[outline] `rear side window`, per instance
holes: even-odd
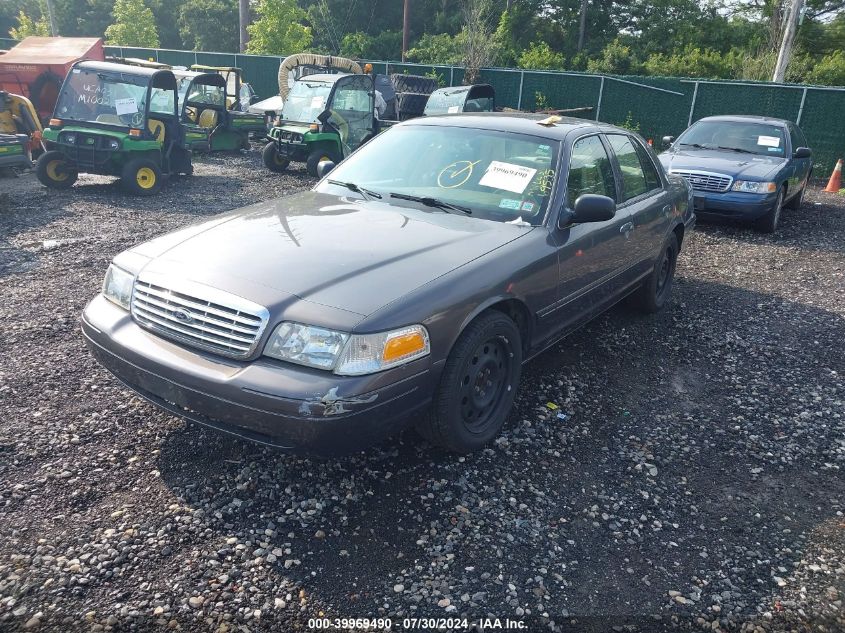
[[[661,188],[662,184],[653,161],[644,147],[640,143],[635,141],[634,145],[646,179],[646,184],[649,191]]]
[[[616,200],[615,180],[608,155],[603,144],[598,136],[590,136],[577,140],[573,146],[567,183],[567,204],[569,208],[574,208],[574,203],[581,194],[594,194],[603,195]]]
[[[652,163],[642,148],[637,149],[632,141],[628,136],[612,134],[607,136],[616,156],[621,171],[623,188],[622,198],[623,202],[644,194],[651,190],[659,187],[659,179]],[[641,156],[647,160],[641,160]]]

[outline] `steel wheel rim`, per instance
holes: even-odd
[[[136,172],[136,181],[139,186],[145,189],[151,189],[155,184],[155,174],[151,168],[143,167]]]
[[[476,348],[464,364],[460,377],[458,396],[459,411],[463,424],[469,432],[476,434],[483,433],[494,419],[506,395],[509,378],[511,371],[512,359],[506,341],[499,336],[485,341]]]
[[[658,298],[661,298],[667,288],[671,274],[672,261],[671,252],[671,248],[667,248],[664,252],[657,278],[656,294]]]
[[[58,160],[51,160],[46,167],[46,171],[51,180],[62,182],[68,179],[68,175],[67,171],[59,169],[64,166],[64,161]]]

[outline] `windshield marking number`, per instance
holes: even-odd
[[[474,161],[460,160],[452,163],[443,168],[439,174],[437,180],[438,186],[445,189],[458,188],[467,182],[472,175],[474,166],[481,162],[480,160]],[[444,184],[444,180],[448,183],[452,184]]]

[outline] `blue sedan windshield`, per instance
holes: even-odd
[[[764,123],[739,121],[699,121],[691,127],[676,140],[680,146],[688,146],[709,149],[718,149],[769,156],[784,157],[785,143],[783,128],[779,126]]]

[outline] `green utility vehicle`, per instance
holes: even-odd
[[[235,67],[225,67],[211,66],[195,64],[190,67],[190,70],[203,73],[214,73],[219,75],[224,78],[226,89],[226,104],[228,110],[241,111],[246,112],[249,106],[259,100],[250,83],[243,81],[242,69]]]
[[[375,115],[373,78],[369,75],[359,74],[310,74],[296,81],[285,99],[280,119],[267,135],[270,139],[263,152],[264,164],[273,172],[283,172],[291,161],[306,163],[307,173],[316,177],[318,163],[326,159],[337,163],[372,137],[384,123],[379,121]]]
[[[53,117],[43,133],[43,140],[47,151],[38,158],[35,171],[42,184],[57,189],[69,188],[75,181],[80,172],[119,176],[125,189],[137,195],[151,195],[160,190],[164,176],[193,173],[191,153],[186,147],[185,130],[180,120],[179,101],[176,78],[170,69],[150,68],[107,62],[82,61],[73,65],[62,86]]]
[[[186,127],[186,137],[188,145],[193,151],[208,151],[248,149],[250,134],[257,134],[263,137],[268,129],[263,116],[246,112],[240,110],[240,102],[229,94],[227,87],[227,75],[215,72],[202,72],[191,70],[173,70],[177,80],[181,107],[181,119]]]

